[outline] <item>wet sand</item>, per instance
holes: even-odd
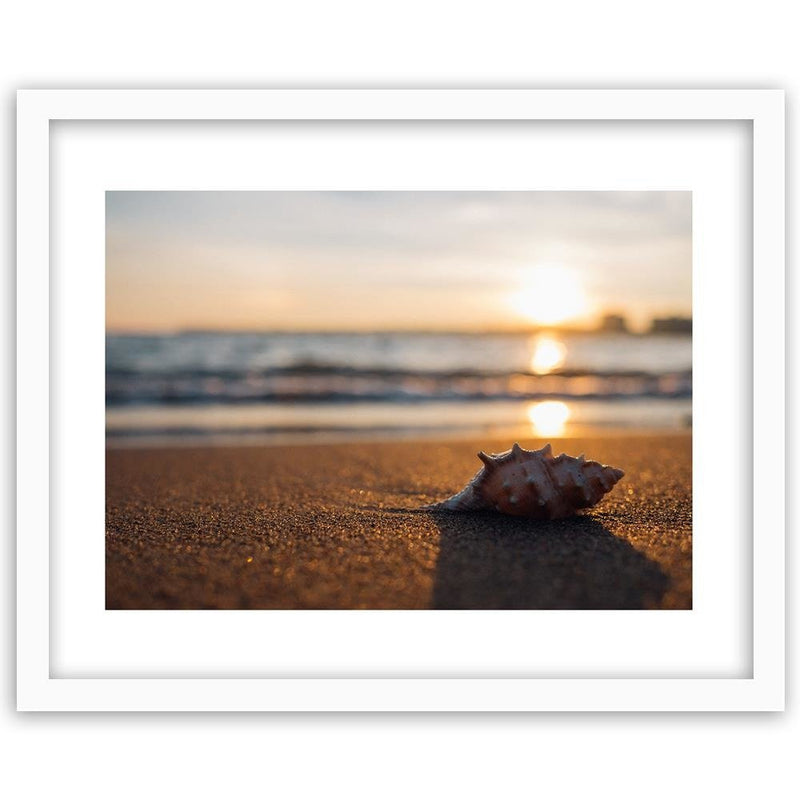
[[[107,451],[106,606],[110,609],[487,609],[691,609],[692,506],[690,434],[551,440],[555,452],[581,453],[624,470],[626,475],[598,506],[573,519],[541,523],[489,513],[461,514],[420,510],[421,506],[459,491],[481,466],[476,451],[501,452],[511,441],[417,442],[277,447],[120,450]],[[540,447],[546,440],[520,440],[526,448]]]

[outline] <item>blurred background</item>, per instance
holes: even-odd
[[[623,430],[682,430],[691,425],[691,192],[107,192],[107,441],[112,446],[195,443],[240,443],[488,435],[544,437]]]

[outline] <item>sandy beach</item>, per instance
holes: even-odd
[[[458,514],[420,510],[423,505],[446,497],[463,487],[481,465],[475,455],[479,449],[497,453],[511,446],[509,441],[359,443],[276,447],[137,449],[107,451],[106,606],[110,609],[637,609],[691,609],[691,436],[687,434],[552,440],[554,451],[580,454],[624,469],[627,475],[598,506],[572,519],[541,523],[489,513]],[[540,447],[545,440],[521,440],[523,447]]]

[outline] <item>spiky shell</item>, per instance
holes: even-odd
[[[583,455],[576,458],[564,454],[554,457],[550,443],[539,450],[525,450],[516,442],[511,449],[501,454],[488,455],[481,451],[478,456],[484,465],[461,492],[428,508],[456,511],[495,510],[506,514],[544,520],[564,518],[573,515],[577,510],[595,505],[624,475],[624,471],[592,461],[587,461]]]

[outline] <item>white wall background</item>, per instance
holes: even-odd
[[[659,5],[621,0],[598,2],[436,2],[432,0],[378,3],[367,0],[199,3],[141,1],[136,3],[27,1],[5,10],[0,55],[3,100],[0,217],[4,257],[4,373],[13,372],[14,158],[16,88],[172,87],[609,87],[786,88],[789,148],[793,145],[800,80],[791,3],[766,0],[743,9],[731,4],[677,0]],[[784,714],[744,715],[303,716],[231,715],[18,715],[14,710],[13,383],[1,397],[5,420],[2,507],[7,510],[3,592],[0,724],[2,773],[14,797],[236,797],[269,794],[276,797],[334,797],[483,796],[599,797],[788,796],[798,782],[795,765],[800,723],[793,693],[797,599],[790,582],[788,711]],[[797,159],[789,149],[789,232],[796,228]],[[790,548],[789,570],[796,573],[798,548]]]

